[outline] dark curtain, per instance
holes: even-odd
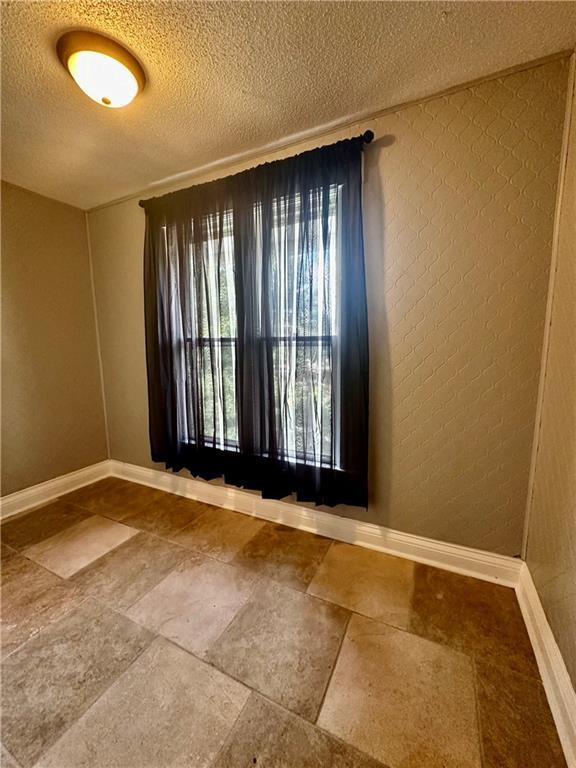
[[[295,492],[298,500],[333,505],[340,503],[367,505],[368,379],[368,339],[362,220],[362,138],[347,140],[284,160],[265,164],[237,175],[143,202],[146,213],[144,279],[151,458],[176,471],[186,467],[192,474],[208,479],[223,476],[227,483],[262,491],[263,496],[278,499]]]

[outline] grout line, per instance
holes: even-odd
[[[93,314],[94,320],[100,382],[105,436],[106,448],[106,458],[111,460],[109,428],[105,388],[102,349],[97,306],[95,281],[91,243],[88,212],[84,212],[85,227],[86,235],[91,287]]]
[[[345,624],[340,642],[334,659],[332,668],[328,677],[324,691],[313,722],[316,726],[321,713],[330,685],[332,681],[337,664],[348,630],[354,612],[350,611]]]
[[[549,352],[556,277],[558,262],[558,253],[566,171],[570,146],[571,120],[576,118],[576,102],[575,89],[576,67],[576,52],[570,57],[570,67],[568,77],[563,135],[556,199],[548,289],[542,345],[539,379],[530,463],[521,552],[522,560],[526,561],[528,549],[529,530],[536,474],[544,400],[546,389],[547,367]]]
[[[250,690],[245,702],[231,726],[225,738],[220,747],[216,752],[211,760],[210,759],[209,767],[216,765],[220,756],[231,741],[235,731],[236,726],[248,705],[254,690]]]

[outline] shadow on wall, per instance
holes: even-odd
[[[387,527],[389,521],[390,499],[391,492],[392,412],[391,360],[387,310],[385,301],[386,291],[386,253],[384,247],[385,212],[381,164],[385,159],[385,148],[396,142],[394,135],[386,135],[369,147],[365,157],[365,200],[369,201],[365,208],[365,248],[370,347],[369,489],[369,504],[367,520]]]
[[[395,135],[386,135],[374,141],[366,150],[364,157],[364,220],[365,254],[369,333],[370,372],[369,455],[369,510],[340,504],[336,508],[320,507],[323,511],[388,527],[390,510],[392,433],[391,428],[392,399],[390,346],[385,298],[386,262],[384,230],[385,223],[384,198],[382,184],[384,178],[379,166],[386,154],[381,151],[395,142]]]

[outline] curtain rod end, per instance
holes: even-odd
[[[371,130],[366,130],[362,136],[364,143],[368,144],[371,143],[374,138],[374,132]]]
[[[140,199],[138,203],[139,207],[144,208],[145,201]]]

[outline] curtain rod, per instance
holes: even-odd
[[[374,132],[371,130],[367,130],[358,136],[354,137],[350,137],[349,139],[344,139],[340,141],[361,140],[365,144],[369,144],[373,141],[374,137]],[[141,199],[138,203],[139,206],[143,208],[148,200]],[[319,150],[322,147],[318,147]],[[314,151],[313,149],[308,151]],[[284,159],[289,159],[288,157]]]

